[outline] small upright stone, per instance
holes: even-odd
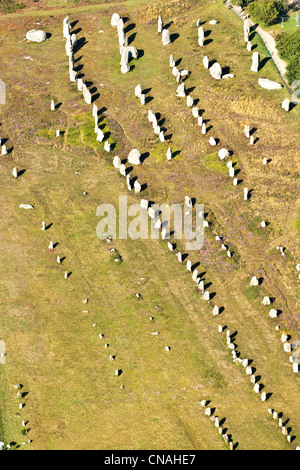
[[[163,29],[163,22],[161,16],[159,16],[158,21],[158,33],[162,33]]]
[[[259,70],[260,60],[260,56],[258,52],[254,52],[252,56],[252,60],[251,71],[254,72],[258,72]]]
[[[163,29],[162,34],[162,43],[163,45],[167,45],[171,43],[170,34],[169,30],[165,29]]]
[[[282,108],[287,112],[289,112],[290,108],[290,101],[287,97],[282,103]]]

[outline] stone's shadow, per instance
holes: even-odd
[[[77,72],[81,71],[84,67],[84,65],[82,64],[80,64],[74,68],[74,71]],[[80,78],[82,78],[81,76]]]
[[[196,87],[194,86],[188,89],[186,89],[186,95],[188,96],[191,92],[195,90]]]
[[[18,178],[23,175],[26,171],[26,169],[25,169],[18,171]]]
[[[81,37],[83,38],[78,39],[76,45],[74,45],[73,50],[74,54],[76,53],[84,47],[88,42],[85,37]]]
[[[71,34],[77,34],[75,35],[79,34],[82,30],[82,28],[79,28],[73,31],[71,31]]]
[[[290,111],[292,111],[298,104],[298,102],[291,102],[290,105]]]
[[[230,67],[226,66],[227,67],[222,68],[222,76],[230,73]]]
[[[124,33],[126,34],[132,30],[136,27],[136,24],[134,23],[130,23],[132,24],[128,24],[124,29]]]
[[[148,152],[143,152],[145,153],[141,154],[140,159],[141,163],[143,163],[148,157],[149,159],[150,153]]]
[[[164,26],[163,25],[163,29],[168,29],[173,23],[173,21],[171,21]]]
[[[270,57],[266,57],[260,61],[259,68],[259,72],[271,58]]]
[[[52,34],[50,33],[46,33],[46,39],[48,39],[52,37]]]
[[[136,36],[137,33],[135,32],[129,36],[128,39],[128,45],[133,44],[131,43],[135,40]]]
[[[170,35],[170,39],[171,43],[175,43],[173,42],[177,41],[175,40],[181,36],[177,33],[174,33]]]

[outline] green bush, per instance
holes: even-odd
[[[249,4],[249,13],[256,21],[261,22],[264,26],[268,26],[276,23],[279,13],[282,9],[282,3],[275,0],[255,0]]]
[[[295,31],[297,32],[291,33],[282,33],[276,37],[276,45],[280,55],[280,57],[288,62],[287,71],[287,78],[290,85],[296,80],[300,80],[300,30]]]

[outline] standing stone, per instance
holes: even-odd
[[[256,276],[254,276],[251,278],[250,285],[251,286],[258,286],[259,284],[259,282]]]
[[[174,251],[174,245],[170,242],[168,242],[168,248],[170,251]]]
[[[254,52],[252,56],[252,60],[251,71],[254,72],[259,72],[260,56],[258,52]]]
[[[115,156],[113,160],[113,164],[114,168],[119,169],[121,165],[121,159],[117,156]]]
[[[249,41],[248,40],[246,47],[249,52],[253,51],[252,50],[252,43]]]
[[[93,104],[92,113],[93,117],[98,120],[98,108],[96,104]]]
[[[216,146],[217,145],[216,140],[212,137],[210,137],[209,142],[210,145],[212,146]]]
[[[250,32],[251,26],[250,20],[249,19],[245,19],[244,22],[243,26],[244,30],[244,32],[247,31],[249,35]]]
[[[249,125],[245,125],[244,130],[245,136],[248,138],[250,138],[250,127]]]
[[[219,63],[217,62],[216,61],[209,69],[211,76],[216,79],[219,80],[222,78],[222,69]]]
[[[276,318],[278,317],[278,313],[276,309],[271,309],[269,312],[269,313],[270,318]]]
[[[234,178],[235,174],[235,171],[233,167],[231,168],[229,168],[229,176],[232,178]]]
[[[171,40],[170,38],[170,34],[169,30],[165,29],[162,32],[162,44],[165,45],[166,45],[170,44]]]
[[[192,116],[197,119],[199,115],[199,111],[197,107],[193,107],[192,110]]]
[[[193,207],[192,200],[189,196],[185,196],[185,206],[189,207],[187,208],[191,208]]]
[[[44,231],[46,230],[46,224],[43,220],[42,222],[42,226],[41,230]]]
[[[169,65],[171,68],[175,67],[175,60],[172,54],[171,53],[169,60]]]
[[[163,31],[163,22],[161,16],[159,16],[158,21],[158,33],[162,33]]]
[[[126,168],[125,164],[121,164],[119,168],[119,170],[121,174],[121,175],[125,177],[126,175]]]
[[[191,261],[189,260],[187,260],[187,265],[186,266],[188,271],[191,271],[192,269],[191,270],[192,266]]]
[[[126,74],[124,73],[128,73],[130,71],[130,67],[128,63],[124,64],[121,66],[121,73]]]
[[[299,363],[295,362],[293,364],[293,373],[298,373],[299,371]]]
[[[201,25],[198,29],[198,43],[200,47],[203,47],[204,45],[204,31],[202,26]]]
[[[184,83],[183,83],[179,85],[176,91],[178,97],[184,97],[186,96],[185,85]]]
[[[178,77],[176,76],[180,75],[180,73],[176,66],[174,65],[172,68],[172,74],[174,77]]]
[[[76,71],[75,71],[70,68],[69,73],[70,81],[75,83],[77,78],[77,74]]]
[[[203,66],[207,69],[209,69],[209,60],[207,56],[206,55],[203,59]]]
[[[70,28],[71,28],[70,24],[69,17],[65,17],[67,18],[64,18],[63,23],[63,37],[67,38],[70,34]]]
[[[210,295],[208,291],[205,291],[203,294],[202,299],[208,301],[210,300]]]
[[[140,165],[141,163],[140,158],[141,154],[140,153],[137,149],[132,149],[134,150],[131,150],[128,156],[128,163],[135,165]]]
[[[290,109],[290,102],[288,98],[286,99],[282,102],[282,108],[286,111],[288,112]]]
[[[203,117],[202,116],[198,116],[198,126],[202,127],[203,123]]]
[[[182,263],[181,262],[183,261],[182,257],[182,253],[180,252],[179,251],[176,255],[178,262]]]
[[[131,191],[132,189],[132,185],[130,176],[129,173],[126,177],[126,181],[128,190]]]
[[[140,97],[142,93],[142,88],[140,84],[138,84],[135,88],[135,95],[137,98],[141,98]]]
[[[172,158],[172,152],[171,148],[168,148],[167,152],[166,153],[167,160],[171,160]]]
[[[51,100],[51,111],[54,111],[55,109],[55,105],[54,100]]]
[[[269,297],[267,296],[266,295],[263,299],[262,304],[266,306],[271,304],[271,301]]]
[[[13,167],[12,176],[17,179],[18,177],[18,169],[16,166],[14,169]]]
[[[159,139],[161,142],[165,142],[165,138],[164,133],[162,130],[159,134]]]
[[[219,150],[218,155],[220,160],[225,160],[229,155],[229,153],[227,149],[223,148]]]
[[[141,94],[140,99],[141,105],[145,105],[146,102],[146,98],[145,94]]]
[[[104,134],[102,130],[98,128],[97,132],[97,136],[96,140],[100,142],[102,142],[104,139]]]
[[[87,103],[85,104],[91,104],[92,102],[92,98],[91,94],[86,85],[87,84],[83,84],[83,89],[82,89],[84,101]]]
[[[248,193],[248,188],[244,188],[244,201],[248,200],[248,196],[249,192]]]
[[[118,39],[120,47],[121,46],[127,46],[128,44],[128,39],[126,35],[123,31],[120,31],[118,35]]]
[[[203,135],[205,135],[207,131],[206,129],[206,125],[204,122],[202,125],[202,129],[201,130]]]
[[[252,147],[254,144],[254,136],[252,135],[251,134],[249,143]]]
[[[244,40],[248,45],[249,41],[249,32],[248,31],[244,31]]]
[[[154,124],[157,125],[157,120],[155,114],[152,112],[154,111],[148,110],[148,121],[154,125]]]
[[[161,131],[160,128],[161,127],[157,125],[153,125],[154,133],[154,134],[159,136]]]
[[[120,18],[119,14],[115,13],[114,13],[111,18],[111,26],[116,27],[117,27],[119,22]]]
[[[60,135],[60,130],[56,130],[56,137],[59,137]]]
[[[82,92],[83,90],[83,82],[82,78],[78,78],[77,83],[77,85],[78,91]]]
[[[136,180],[134,183],[134,187],[135,193],[140,193],[141,191],[141,184]]]
[[[110,152],[111,151],[111,147],[109,142],[107,140],[104,144],[104,149],[106,152]]]
[[[215,305],[213,309],[213,315],[215,316],[219,315],[220,311],[219,312],[219,307],[218,307]]]
[[[193,105],[194,100],[193,99],[191,96],[187,96],[187,107],[192,107]]]
[[[2,155],[6,155],[7,154],[7,150],[6,145],[2,145],[1,153]]]

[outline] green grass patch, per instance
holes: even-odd
[[[228,169],[226,165],[225,161],[220,160],[217,151],[213,153],[205,156],[204,159],[204,163],[206,167],[213,171],[215,171],[222,174],[226,174],[228,173]]]
[[[300,218],[296,218],[298,219],[294,220],[293,225],[294,228],[299,232],[300,232]]]
[[[42,137],[48,140],[53,140],[55,138],[56,134],[57,133],[53,130],[49,129],[40,129],[36,134],[37,136]]]

